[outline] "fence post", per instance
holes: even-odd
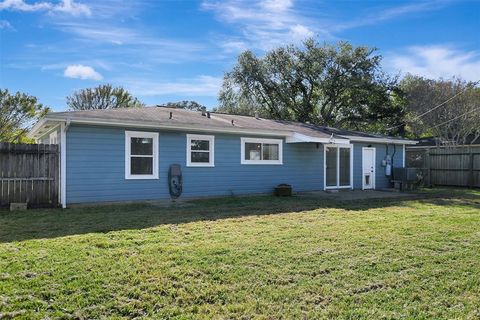
[[[432,183],[431,168],[431,161],[430,150],[428,147],[426,151],[425,163],[428,174],[428,182],[427,187],[432,187]]]
[[[469,165],[469,187],[472,188],[474,187],[474,166],[474,155],[473,150],[474,149],[470,148],[470,152],[469,157],[470,160]]]

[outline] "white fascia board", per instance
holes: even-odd
[[[36,139],[42,136],[49,134],[53,131],[57,129],[58,129],[61,124],[67,122],[64,120],[52,120],[44,118],[42,118],[31,128],[27,134],[30,138]],[[46,126],[49,125],[48,129]]]
[[[186,131],[209,132],[232,133],[250,134],[255,135],[255,134],[267,136],[284,137],[289,136],[293,133],[289,131],[279,131],[243,128],[232,126],[232,128],[213,127],[196,125],[156,124],[142,122],[114,120],[84,119],[71,119],[71,124],[85,124],[94,125],[117,126],[139,128],[145,128],[169,130],[174,130],[176,131],[181,130]],[[64,121],[67,119],[63,118],[49,117],[48,120],[59,121]]]
[[[401,144],[410,145],[414,145],[418,143],[418,141],[412,140],[407,140],[388,138],[372,138],[368,137],[348,136],[341,136],[347,138],[351,141],[356,142],[363,142],[380,143]]]
[[[29,129],[28,136],[32,138],[36,138],[38,131],[44,127],[46,125],[47,121],[45,118],[41,118],[30,130]]]
[[[62,208],[66,208],[67,205],[66,200],[66,163],[66,141],[67,143],[66,137],[66,133],[68,129],[68,125],[63,122],[60,125],[60,162],[60,201]]]
[[[296,143],[309,142],[327,144],[349,144],[350,140],[342,138],[324,138],[314,137],[294,132],[293,134],[287,137],[286,138],[286,143]]]

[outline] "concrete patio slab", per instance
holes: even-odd
[[[309,192],[305,192],[297,193],[296,196],[301,197],[314,197],[325,198],[325,200],[352,200],[375,199],[404,198],[415,197],[418,195],[411,193],[400,192],[390,189],[384,190],[340,190],[333,192],[323,191]]]

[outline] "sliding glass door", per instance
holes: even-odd
[[[350,170],[350,148],[339,148],[339,186],[350,186],[350,175],[351,177]]]
[[[352,152],[351,145],[325,145],[325,184],[326,188],[348,188],[352,186],[351,177],[352,156]]]
[[[337,184],[337,148],[330,147],[326,147],[325,157],[326,167],[326,176],[325,174],[326,180],[326,185],[327,187],[336,186]]]

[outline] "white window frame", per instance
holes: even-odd
[[[324,167],[324,190],[333,189],[353,189],[353,153],[354,149],[353,148],[353,144],[325,144],[323,149]],[[337,186],[327,186],[326,181],[326,148],[337,148],[337,160],[336,158],[337,164]],[[346,186],[339,186],[340,174],[340,162],[339,164],[340,158],[338,150],[341,148],[350,149],[350,184]]]
[[[187,141],[186,146],[186,163],[187,167],[214,167],[214,143],[215,137],[212,135],[187,134],[186,137]],[[191,155],[192,151],[195,152],[202,152],[209,153],[209,163],[193,162],[191,160]],[[209,141],[209,151],[195,150],[191,150],[191,140],[200,140]]]
[[[158,171],[159,163],[158,158],[158,154],[159,134],[156,132],[127,131],[126,131],[125,132],[125,179],[159,179]],[[153,142],[152,150],[153,154],[152,156],[142,155],[131,155],[131,138],[152,138]],[[152,174],[131,174],[131,157],[152,157],[153,159]]]
[[[250,165],[283,165],[283,139],[273,139],[255,138],[251,138],[241,137],[241,164]],[[273,144],[279,144],[279,160],[245,160],[245,143],[250,143]]]

